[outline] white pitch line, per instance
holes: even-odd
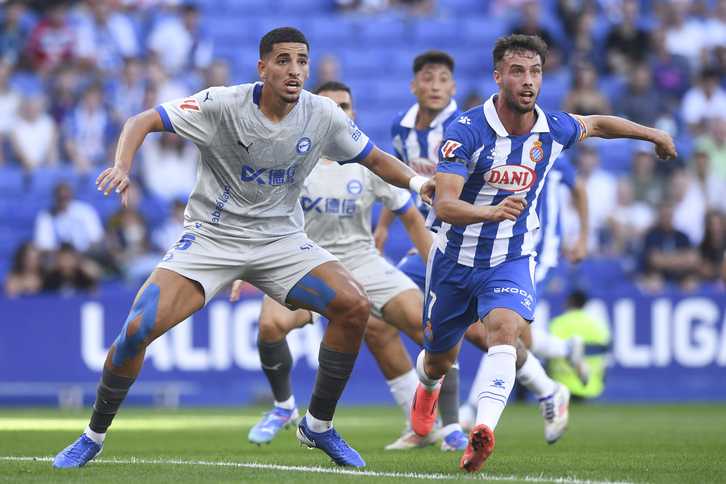
[[[530,483],[583,484],[635,484],[630,482],[620,481],[603,481],[583,480],[569,477],[553,478],[527,476],[523,477],[515,476],[491,476],[484,474],[460,474],[456,475],[442,474],[401,473],[389,472],[361,471],[343,469],[316,467],[292,466],[258,463],[228,462],[192,461],[174,460],[152,460],[131,458],[127,460],[108,460],[102,459],[94,461],[100,464],[163,464],[190,465],[249,468],[304,472],[328,474],[337,474],[352,475],[364,477],[378,477],[407,478],[429,480],[437,480],[446,479],[451,480],[470,479],[482,481],[503,482],[511,482],[522,481]],[[28,457],[0,456],[0,460],[15,461],[33,461],[52,462],[53,457]]]

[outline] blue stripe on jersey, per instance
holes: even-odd
[[[160,115],[162,119],[164,126],[165,130],[172,133],[176,133],[168,115],[165,109],[160,105],[155,107],[155,108]]]
[[[253,89],[253,103],[259,107],[259,103],[260,95],[263,83],[256,83]]]
[[[492,98],[484,104],[461,115],[462,122],[452,123],[446,131],[439,153],[442,158],[437,167],[437,171],[462,175],[466,179],[459,199],[480,206],[498,205],[505,197],[515,194],[524,196],[528,204],[516,221],[485,222],[463,226],[451,226],[447,233],[444,252],[462,265],[489,267],[520,256],[529,254],[532,249],[533,232],[539,225],[537,210],[538,197],[549,169],[562,150],[571,147],[582,134],[582,128],[572,116],[563,112],[546,113],[537,107],[538,118],[531,132],[521,136],[509,135],[499,119]],[[458,162],[455,158],[463,160],[465,164]]]
[[[393,213],[398,216],[406,212],[413,204],[413,198],[409,198],[407,202],[404,206],[399,209],[392,212]]]
[[[342,165],[349,163],[358,163],[365,159],[372,150],[374,148],[374,144],[369,140],[367,144],[361,152],[361,153],[354,158],[350,160],[344,161],[337,162]]]

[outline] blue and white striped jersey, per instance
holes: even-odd
[[[443,142],[439,149],[440,160],[437,166],[437,172],[458,174],[466,179],[459,199],[475,205],[496,205],[508,196],[515,194],[526,198],[528,205],[515,221],[485,222],[464,226],[453,226],[444,222],[436,240],[437,246],[448,256],[464,266],[493,267],[505,261],[531,254],[534,246],[533,235],[540,224],[537,212],[538,197],[542,189],[546,175],[561,152],[587,136],[586,126],[578,117],[562,112],[547,113],[535,106],[538,118],[530,133],[522,136],[509,135],[498,117],[494,104],[495,94],[481,106],[468,111],[451,124],[445,133]]]
[[[576,169],[566,156],[561,155],[553,164],[542,191],[539,196],[538,207],[538,214],[540,221],[540,229],[535,232],[533,241],[535,248],[537,266],[535,272],[535,283],[546,275],[547,270],[557,266],[559,257],[562,238],[561,211],[561,187],[565,186],[572,190],[576,181]]]
[[[462,111],[458,109],[456,102],[453,98],[449,105],[440,113],[436,116],[427,129],[423,130],[416,130],[415,125],[419,109],[418,103],[411,107],[408,111],[400,113],[394,120],[391,132],[396,156],[419,174],[429,178],[434,176],[438,159],[438,149],[443,139],[444,133],[449,124],[461,115]],[[425,217],[431,207],[422,202],[419,195],[415,194],[417,205]]]

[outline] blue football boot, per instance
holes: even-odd
[[[317,433],[310,430],[307,425],[306,418],[304,416],[298,427],[297,434],[301,446],[306,445],[311,449],[315,447],[323,451],[332,458],[333,462],[341,466],[361,467],[365,467],[366,463],[355,450],[348,446],[346,442],[342,439],[334,428],[321,433]]]
[[[88,462],[96,458],[102,452],[103,444],[97,444],[84,433],[72,444],[59,453],[55,458],[51,467],[58,468],[78,468],[83,466]]]
[[[265,418],[251,429],[248,435],[249,441],[258,445],[271,442],[281,429],[290,427],[296,423],[299,416],[297,406],[290,410],[275,406],[273,410],[265,414]]]

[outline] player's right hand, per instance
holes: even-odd
[[[97,178],[96,183],[98,186],[98,191],[103,191],[105,196],[109,195],[115,188],[115,192],[121,194],[122,197],[121,202],[123,207],[126,208],[128,200],[128,193],[127,189],[130,183],[129,175],[118,167],[111,167],[103,171]]]
[[[523,196],[513,195],[506,198],[494,207],[493,213],[490,220],[494,222],[500,222],[507,220],[515,221],[516,219],[527,206],[527,201]]]
[[[230,298],[230,302],[235,302],[239,300],[240,293],[242,288],[244,284],[243,280],[238,279],[234,281],[231,291]]]

